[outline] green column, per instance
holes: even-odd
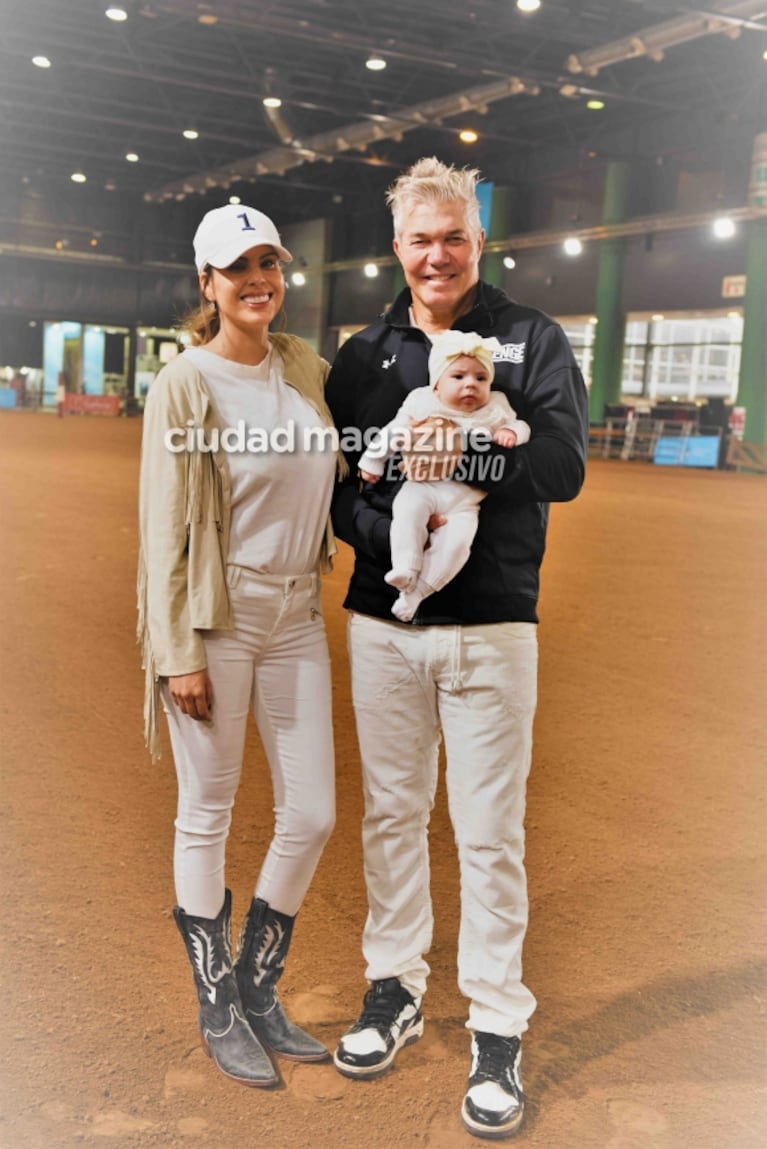
[[[625,316],[622,305],[622,291],[625,239],[608,239],[600,242],[596,303],[597,326],[595,340],[589,405],[591,422],[600,422],[603,418],[605,403],[620,402],[625,330]],[[622,223],[628,215],[630,185],[630,165],[624,161],[612,161],[607,165],[603,205],[603,224]]]
[[[495,186],[493,190],[490,224],[487,239],[493,240],[504,238],[512,233],[512,225],[515,194],[512,188]],[[503,288],[504,282],[503,252],[486,252],[482,257],[481,278],[496,287]]]
[[[748,226],[748,251],[746,269],[746,295],[744,301],[744,326],[738,390],[736,404],[746,408],[745,441],[767,445],[767,220],[752,220]]]

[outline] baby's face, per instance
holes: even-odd
[[[442,403],[449,408],[466,413],[471,413],[485,406],[489,401],[491,385],[491,379],[487,370],[478,359],[468,356],[462,356],[453,360],[439,378],[435,390]]]

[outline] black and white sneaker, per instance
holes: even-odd
[[[472,1062],[468,1089],[464,1098],[461,1115],[464,1126],[473,1135],[490,1139],[500,1139],[510,1136],[518,1130],[523,1120],[525,1102],[520,1075],[521,1045],[519,1037],[504,1037],[490,1033],[476,1032],[472,1038]]]
[[[363,1009],[358,1020],[340,1040],[334,1055],[334,1064],[341,1074],[354,1078],[373,1078],[382,1074],[391,1066],[399,1049],[419,1039],[423,1033],[423,1019],[420,1009],[420,1001],[414,998],[395,977],[373,982],[364,999]]]

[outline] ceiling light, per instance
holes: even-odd
[[[212,26],[218,23],[218,17],[212,12],[203,12],[198,15],[197,20],[201,25]]]
[[[472,129],[462,129],[459,134],[459,139],[465,143],[475,143],[478,139],[478,133]]]
[[[588,323],[593,326],[597,325],[598,323],[598,317],[594,316],[590,316],[588,320]]]
[[[510,270],[516,268],[516,260],[513,255],[509,254],[503,257],[503,266]]]
[[[379,271],[377,264],[373,262],[368,262],[363,267],[364,275],[368,278],[377,278]]]
[[[77,183],[82,183],[86,182],[87,178],[83,172],[79,171],[75,171],[70,177],[71,181]]]
[[[302,271],[296,271],[291,275],[290,279],[292,284],[296,286],[304,286],[306,282],[306,277]]]
[[[519,10],[526,13],[537,11],[541,5],[541,0],[516,0],[516,5]]]
[[[372,71],[379,71],[384,70],[387,66],[387,61],[381,57],[376,55],[371,55],[366,61],[365,67]]]
[[[237,204],[241,203],[241,199],[238,195],[233,195],[229,197],[228,203],[233,204]]]
[[[736,229],[734,221],[730,217],[722,216],[715,219],[712,226],[714,236],[719,239],[727,239],[734,236]]]
[[[660,322],[664,321],[665,317],[662,313],[656,313],[651,316],[652,322]]]
[[[137,163],[139,160],[139,155],[134,152],[128,152],[125,156],[125,160],[131,163]]]
[[[49,58],[43,55],[37,55],[32,58],[32,63],[39,68],[46,69],[51,67],[51,62]]]
[[[278,97],[269,96],[264,98],[262,102],[264,107],[271,108],[280,108],[282,105],[282,100]]]
[[[599,110],[604,109],[605,105],[603,101],[599,99],[591,99],[587,101],[586,108],[593,110]]]
[[[763,53],[763,57],[762,57],[766,62],[767,60],[767,51],[766,49]]]
[[[195,140],[199,138],[199,132],[193,129],[187,129],[183,131],[183,137],[189,140]]]
[[[106,9],[105,14],[110,20],[117,22],[125,22],[128,18],[128,14],[126,10],[120,7],[113,6]]]
[[[570,256],[576,256],[582,253],[582,242],[576,237],[573,236],[566,238],[563,244],[563,249],[566,254]]]

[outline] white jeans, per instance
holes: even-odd
[[[522,949],[528,914],[524,851],[525,785],[530,766],[537,677],[537,635],[534,623],[509,623],[464,627],[411,627],[352,614],[348,632],[354,706],[362,758],[365,799],[363,841],[369,912],[362,940],[368,980],[396,977],[415,995],[424,994],[429,968],[424,957],[432,942],[433,920],[429,884],[428,824],[436,790],[440,728],[445,739],[447,794],[460,865],[461,907],[458,946],[458,985],[470,1002],[468,1028],[509,1036],[523,1033],[536,1001],[522,982]]]
[[[266,576],[231,565],[227,572],[235,625],[234,631],[208,631],[203,637],[214,698],[212,722],[201,722],[184,715],[170,699],[167,683],[162,687],[178,781],[178,806],[175,827],[174,871],[178,904],[193,916],[216,917],[223,903],[225,886],[225,850],[242,763],[248,711],[252,707],[271,772],[276,826],[255,887],[255,895],[282,913],[294,916],[302,902],[335,819],[334,766],[330,666],[320,602],[318,574],[290,577]]]

